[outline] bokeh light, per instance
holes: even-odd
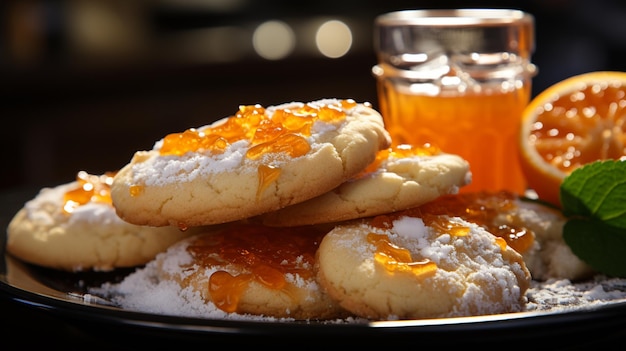
[[[271,20],[263,23],[256,28],[253,35],[253,47],[257,54],[266,59],[271,60],[278,60],[286,57],[291,54],[295,47],[295,35],[291,27],[286,22],[275,20]]]
[[[348,25],[341,21],[337,20],[329,20],[321,25],[318,29],[315,38],[316,44],[320,52],[325,56],[331,58],[338,58],[344,56],[351,48],[353,39],[352,37],[352,33]]]

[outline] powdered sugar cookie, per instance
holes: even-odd
[[[576,256],[565,242],[562,235],[566,218],[561,211],[538,202],[525,199],[514,193],[503,191],[498,192],[486,192],[464,193],[456,195],[443,196],[422,206],[422,210],[437,214],[448,214],[461,217],[471,222],[479,224],[493,234],[504,238],[510,246],[523,255],[527,267],[535,280],[560,279],[578,280],[590,277],[593,273],[592,268]]]
[[[341,221],[372,216],[415,207],[433,200],[442,195],[458,193],[459,188],[469,183],[471,179],[468,162],[456,155],[444,153],[436,147],[429,145],[418,146],[398,145],[378,152],[376,160],[365,170],[338,187],[318,197],[268,213],[261,215],[260,220],[267,225],[277,226],[306,225]]]
[[[32,199],[25,204],[12,219],[8,226],[6,248],[7,252],[24,261],[51,268],[70,271],[83,271],[88,270],[107,271],[120,267],[130,267],[144,264],[175,242],[194,234],[194,230],[184,231],[176,227],[147,227],[134,225],[124,221],[117,216],[111,202],[109,190],[113,174],[108,174],[96,176],[80,171],[76,181],[49,188],[44,188]]]
[[[481,227],[457,217],[427,215],[413,209],[338,225],[325,236],[318,251],[319,268],[318,279],[330,296],[338,300],[340,305],[360,317],[379,319],[431,318],[480,315],[521,311],[525,303],[524,295],[530,284],[530,275],[520,254],[508,246],[504,240],[489,233]]]
[[[169,135],[155,144],[153,151],[138,151],[129,163],[118,172],[112,187],[112,197],[119,216],[132,223],[157,226],[172,225],[195,226],[222,223],[245,218],[274,210],[312,198],[332,189],[362,170],[375,159],[376,152],[390,146],[390,139],[379,113],[366,104],[360,104],[350,100],[327,99],[306,103],[291,103],[265,108],[258,106],[242,106],[237,114],[203,127]]]
[[[206,302],[227,313],[259,315],[278,318],[317,319],[339,318],[346,315],[345,311],[325,294],[316,282],[316,269],[315,254],[322,238],[328,228],[306,227],[274,228],[237,222],[216,227],[217,229],[184,240],[171,247],[150,264],[160,268],[159,279],[175,281],[180,284],[181,294],[188,289],[198,292]]]

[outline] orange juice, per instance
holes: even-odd
[[[530,95],[530,84],[524,84],[517,88],[505,90],[496,89],[435,95],[421,95],[400,91],[388,80],[379,80],[378,88],[380,111],[384,118],[386,127],[393,139],[393,144],[408,143],[418,145],[430,143],[440,147],[445,152],[457,154],[469,162],[472,175],[472,183],[461,189],[461,192],[487,190],[509,190],[522,194],[527,188],[518,160],[518,130],[522,111],[529,101]]]

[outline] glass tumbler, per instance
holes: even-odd
[[[380,15],[375,19],[374,42],[378,62],[371,70],[376,79],[379,108],[394,144],[435,145],[445,152],[457,154],[469,162],[472,175],[472,183],[462,188],[461,192],[507,190],[522,194],[526,191],[526,183],[519,164],[519,147],[518,134],[523,110],[530,100],[532,78],[536,73],[536,67],[530,61],[534,48],[534,17],[530,14],[519,10],[499,9],[458,9],[454,10],[403,10]]]

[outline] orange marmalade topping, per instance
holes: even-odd
[[[299,275],[304,279],[312,279],[315,253],[326,231],[308,227],[295,227],[273,228],[250,224],[236,224],[214,234],[199,237],[187,249],[199,265],[206,267],[230,264],[238,265],[242,273],[234,275],[224,271],[218,271],[212,274],[209,280],[209,291],[212,300],[217,307],[227,312],[235,312],[242,294],[250,282],[255,281],[271,289],[284,289],[287,285],[285,274],[290,273]]]
[[[368,236],[368,241],[376,245],[375,260],[386,268],[390,272],[400,271],[413,273],[415,275],[434,274],[437,268],[435,263],[427,259],[420,261],[413,261],[410,253],[407,249],[396,246],[390,242],[388,235],[381,235],[370,233]],[[469,234],[470,228],[460,224],[452,222],[445,218],[431,214],[422,212],[417,208],[376,216],[370,220],[370,225],[377,228],[390,229],[393,225],[393,221],[403,216],[419,217],[423,220],[425,225],[433,228],[440,233],[447,233],[453,236],[461,237]]]
[[[519,217],[518,208],[514,201],[519,197],[512,192],[503,191],[499,192],[475,192],[452,195],[444,195],[435,200],[416,208],[398,212],[391,215],[374,217],[373,225],[384,228],[390,226],[393,220],[405,215],[423,218],[426,225],[437,227],[445,231],[450,225],[448,221],[438,216],[443,215],[460,217],[470,222],[478,224],[494,235],[503,239],[510,246],[519,253],[524,253],[531,247],[534,241],[534,237],[531,230],[524,225],[524,221]],[[453,228],[453,235],[465,234],[469,233],[469,228],[462,228]],[[506,221],[495,221],[499,215],[504,215]],[[502,246],[503,242],[497,242]]]
[[[412,274],[416,276],[429,275],[436,273],[437,266],[435,263],[427,259],[420,261],[414,261],[409,250],[395,245],[389,241],[389,236],[382,234],[369,233],[366,240],[376,246],[375,261],[382,265],[388,272],[404,272]]]
[[[432,202],[421,206],[422,211],[435,214],[446,214],[452,216],[457,216],[481,226],[494,235],[503,238],[509,246],[520,253],[526,252],[532,245],[534,241],[534,236],[531,229],[527,228],[521,218],[515,201],[519,198],[515,193],[504,191],[498,192],[475,192],[443,196]],[[504,215],[506,221],[495,221],[499,215]]]
[[[344,110],[358,105],[354,100],[342,100],[337,103],[318,105],[306,104],[300,107],[284,108],[275,109],[273,116],[267,116],[265,108],[260,105],[241,106],[236,114],[228,118],[221,124],[209,127],[201,131],[194,129],[189,129],[181,133],[170,134],[165,137],[160,151],[160,155],[181,155],[191,151],[209,151],[213,153],[223,152],[228,145],[240,140],[249,140],[252,146],[246,156],[253,159],[265,153],[276,152],[286,152],[292,157],[297,157],[305,154],[311,149],[305,137],[311,136],[311,127],[315,121],[336,122],[346,117]]]
[[[180,156],[188,152],[200,152],[223,153],[229,145],[240,140],[247,140],[251,143],[245,157],[253,160],[258,159],[267,154],[276,153],[282,153],[294,158],[302,156],[308,153],[311,147],[307,139],[311,134],[311,130],[315,121],[320,121],[332,123],[340,121],[346,117],[344,110],[357,106],[356,101],[348,99],[326,104],[305,104],[301,106],[278,108],[274,110],[272,116],[268,116],[265,108],[260,105],[248,105],[240,106],[236,114],[226,119],[221,123],[206,128],[201,131],[192,128],[180,133],[174,133],[166,136],[159,151],[161,155],[173,155]],[[280,169],[264,165],[258,168],[259,180],[257,198],[273,182],[280,176]],[[137,186],[130,189],[131,196],[139,196],[144,189]]]
[[[280,173],[280,169],[272,166],[261,165],[258,167],[259,185],[257,191],[257,197],[272,183],[279,177]]]
[[[406,144],[402,144],[378,151],[375,159],[366,169],[361,172],[361,174],[371,173],[377,171],[382,163],[390,158],[397,158],[395,159],[407,158],[417,156],[433,156],[441,153],[441,150],[437,147],[427,143],[421,146],[417,146]]]
[[[63,211],[66,213],[71,213],[78,207],[86,204],[90,202],[94,202],[108,204],[112,204],[110,193],[110,188],[115,174],[111,172],[106,173],[103,175],[91,175],[84,171],[78,172],[76,180],[78,183],[76,187],[68,191],[64,195],[64,200]]]

